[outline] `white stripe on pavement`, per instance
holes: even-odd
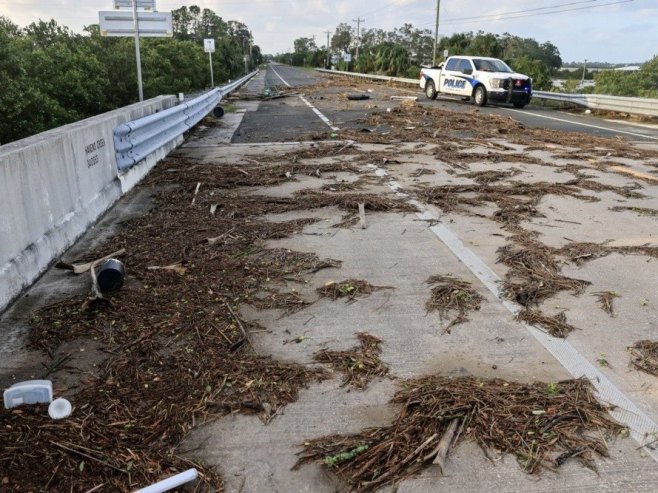
[[[306,99],[300,94],[299,97],[307,106],[311,108],[316,115],[326,124],[330,127],[332,131],[336,131],[340,130],[338,127],[334,126],[332,122],[323,114]],[[270,67],[272,70],[287,87],[292,87],[288,82],[284,80],[278,72],[270,64]]]
[[[621,423],[629,428],[632,437],[641,445],[652,442],[654,435],[658,430],[658,425],[646,414],[596,367],[592,364],[574,347],[567,340],[553,337],[538,327],[523,323],[525,327],[538,341],[574,378],[586,377],[595,388],[601,400],[614,406],[610,414]],[[514,302],[504,299],[499,288],[501,279],[490,267],[462,242],[460,238],[443,223],[439,222],[430,229],[451,251],[502,303],[514,316],[521,310],[521,306]],[[412,199],[410,202],[418,207],[420,211],[417,215],[420,219],[435,222],[440,220],[424,205]],[[399,196],[408,198],[408,194],[403,193],[398,182],[390,180],[389,187]],[[658,451],[646,446],[645,452],[658,462]],[[387,170],[371,165],[377,175],[383,177],[389,176]]]
[[[338,131],[339,129],[340,128],[334,126],[332,122],[323,114],[301,95],[299,95],[299,97],[305,104],[311,108],[318,117],[334,131]]]
[[[644,134],[633,132],[599,126],[585,123],[577,122],[570,120],[553,117],[548,116],[531,112],[524,110],[520,110],[505,108],[509,111],[518,112],[526,115],[530,115],[542,118],[576,125],[581,126],[603,130],[614,133],[626,134],[631,136],[654,140],[658,140],[658,137],[654,137]]]

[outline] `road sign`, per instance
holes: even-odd
[[[213,39],[204,39],[204,51],[207,53],[214,53],[215,51],[215,40]]]
[[[114,37],[131,37],[135,35],[135,31],[134,20],[132,11],[103,11],[99,12],[100,28],[101,36]],[[173,37],[173,31],[172,16],[171,12],[147,12],[139,11],[137,15],[139,26],[139,37]]]
[[[155,0],[135,0],[137,4],[138,9],[150,10],[155,11],[156,9],[155,4]],[[133,9],[133,0],[114,0],[114,8],[118,10],[123,9]]]
[[[347,62],[351,62],[352,60],[352,55],[348,53],[345,53],[343,59]]]

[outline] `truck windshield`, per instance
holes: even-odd
[[[473,62],[477,70],[480,71],[499,72],[512,73],[513,71],[510,67],[506,65],[503,61],[495,59],[473,59]]]

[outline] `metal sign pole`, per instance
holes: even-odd
[[[214,88],[214,78],[213,74],[212,57],[212,52],[209,52],[210,73],[211,77],[211,88]]]
[[[133,0],[133,16],[134,20],[135,40],[135,49],[136,55],[137,75],[138,81],[139,101],[143,101],[143,85],[142,81],[141,60],[140,48],[139,33],[139,24],[137,10],[137,0]]]

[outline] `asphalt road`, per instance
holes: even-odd
[[[579,132],[602,137],[622,137],[629,140],[644,141],[648,143],[658,142],[658,125],[646,125],[617,121],[605,120],[591,114],[576,114],[543,107],[536,103],[522,110],[505,105],[491,105],[478,109],[485,114],[495,114],[510,117],[521,122],[529,128],[542,128],[570,132]],[[275,100],[262,103],[258,112],[250,113],[232,142],[247,142],[283,140],[291,134],[287,129],[297,129],[304,128],[312,132],[326,131],[327,127],[305,103],[299,104],[291,103],[289,98],[285,103]],[[265,86],[282,86],[293,88],[309,86],[329,76],[323,74],[315,73],[311,70],[273,63],[268,67],[264,77]],[[427,100],[421,90],[410,87],[407,92],[418,96],[420,105],[440,108],[458,112],[470,112],[475,108],[474,104],[449,97],[441,96],[434,101]],[[325,105],[320,111],[339,127],[341,122],[348,124],[365,115],[367,111],[354,112],[354,108],[340,108],[336,106]]]

